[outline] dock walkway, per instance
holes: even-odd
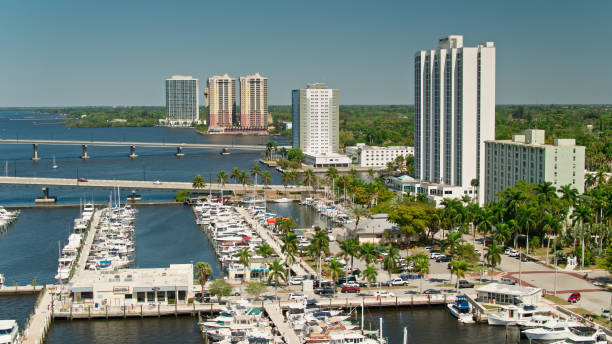
[[[51,293],[46,288],[41,291],[42,295],[34,309],[34,312],[31,316],[22,334],[22,344],[42,344],[52,320],[52,312],[50,308],[52,297]]]
[[[268,302],[264,304],[264,308],[267,314],[270,318],[284,339],[287,344],[300,344],[301,342],[299,338],[296,334],[294,330],[290,327],[288,323],[283,316],[277,303]]]
[[[3,295],[12,295],[31,294],[35,294],[39,292],[44,288],[42,285],[38,285],[32,286],[33,285],[13,286],[4,285],[0,287],[0,296]]]
[[[270,245],[274,249],[276,253],[282,260],[286,260],[286,257],[282,249],[282,244],[279,239],[272,234],[259,223],[252,218],[246,209],[238,207],[237,206],[237,210],[256,231],[262,239]],[[291,268],[298,276],[312,275],[316,275],[316,271],[310,266],[306,263],[300,259],[298,259],[299,261],[292,265]]]
[[[101,210],[95,211],[88,231],[87,232],[87,236],[81,249],[80,255],[74,272],[73,277],[77,276],[81,272],[85,270],[87,262],[95,236],[97,232],[101,216]]]

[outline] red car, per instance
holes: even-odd
[[[359,285],[349,284],[344,284],[341,290],[342,293],[358,293],[360,292],[360,288]]]
[[[568,302],[572,303],[576,303],[576,302],[580,301],[581,297],[581,294],[577,292],[571,294],[568,299]]]
[[[78,177],[77,182],[86,182],[89,181],[85,178],[79,178]]]

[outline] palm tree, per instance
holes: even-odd
[[[292,250],[290,250],[285,252],[285,257],[286,259],[285,263],[286,263],[288,268],[287,269],[288,278],[291,278],[291,268],[296,262],[295,252]]]
[[[477,227],[483,234],[483,245],[482,243],[483,252],[485,247],[487,234],[492,230],[493,226],[493,222],[495,218],[489,209],[485,209],[479,213],[477,219],[476,218]]]
[[[497,242],[503,245],[504,244],[511,238],[512,234],[509,226],[505,223],[499,223],[495,225],[495,231],[494,240],[497,240]]]
[[[549,262],[549,256],[550,238],[553,233],[557,233],[560,229],[560,223],[556,217],[556,216],[550,213],[545,213],[540,219],[539,224],[542,229],[546,234],[547,239],[546,262],[547,265]]]
[[[271,160],[271,153],[273,149],[273,145],[272,141],[268,141],[266,144],[266,155],[269,160]]]
[[[335,283],[339,277],[343,275],[344,274],[343,267],[342,263],[338,262],[334,256],[329,262],[329,263],[325,265],[325,270],[327,273],[329,278]]]
[[[297,170],[293,169],[290,172],[290,180],[292,184],[297,184],[299,180],[299,172]]]
[[[524,229],[526,229],[526,254],[529,254],[529,236],[530,230],[535,228],[536,224],[536,208],[528,206],[524,206],[519,209],[519,222]]]
[[[584,267],[584,249],[585,251],[584,244],[585,246],[584,237],[584,230],[585,224],[590,224],[592,221],[592,215],[591,210],[584,198],[581,198],[574,209],[571,216],[573,221],[573,225],[576,225],[579,221],[581,230],[581,247],[582,251],[581,258],[581,271]]]
[[[310,246],[318,261],[317,260],[319,279],[321,272],[321,255],[325,253],[329,253],[329,237],[327,232],[322,230],[318,227],[315,227],[315,232],[311,240]]]
[[[263,242],[262,244],[258,246],[255,252],[259,255],[265,260],[274,254],[274,250],[273,249],[267,242]],[[264,277],[265,275],[265,269],[264,271]]]
[[[249,180],[249,176],[247,172],[245,171],[240,171],[239,176],[239,180],[245,190],[245,194],[246,192],[246,185],[248,185],[250,184]]]
[[[351,208],[351,215],[356,218],[355,219],[355,225],[354,230],[351,236],[355,236],[357,233],[359,223],[361,218],[365,216],[369,216],[370,212],[369,210],[360,205],[357,205]]]
[[[297,236],[294,232],[290,231],[286,232],[285,233],[285,234],[281,236],[281,240],[283,244],[282,248],[284,252],[288,252],[291,251],[295,252],[297,249],[297,243],[298,241]]]
[[[539,196],[543,198],[546,202],[550,202],[552,199],[557,198],[556,191],[555,187],[552,186],[552,182],[543,182],[541,183],[536,185],[536,190]]]
[[[289,171],[284,171],[281,180],[286,189],[288,184],[291,182],[292,178],[291,172]]]
[[[192,183],[192,187],[195,189],[197,189],[205,187],[206,183],[204,179],[201,174],[197,174],[194,178]]]
[[[276,141],[272,141],[272,148],[275,154],[275,156],[277,155],[278,151],[278,143]]]
[[[396,247],[392,245],[388,245],[387,250],[387,255],[383,257],[382,263],[384,268],[388,272],[390,281],[392,278],[393,271],[396,269],[397,265],[397,261],[396,261],[399,257],[399,249]]]
[[[571,184],[566,184],[568,185],[561,186],[559,190],[561,194],[561,199],[568,203],[568,207],[574,207],[579,195],[578,190],[574,188]]]
[[[413,271],[424,275],[428,274],[429,272],[430,261],[428,256],[424,254],[416,254],[409,257],[409,261],[412,261],[414,265],[413,266]],[[418,292],[422,292],[422,283],[425,276],[422,277],[424,278],[420,278],[420,285],[419,287],[420,291]]]
[[[479,180],[475,178],[470,181],[470,185],[472,186],[473,192],[473,202],[475,202],[477,194],[476,190],[479,186]]]
[[[281,259],[276,258],[272,262],[268,264],[269,268],[268,282],[275,280],[275,297],[277,298],[277,290],[279,283],[280,285],[280,280],[287,281],[287,276],[286,271],[283,265],[280,260]]]
[[[260,165],[257,164],[253,166],[250,172],[251,176],[254,177],[255,184],[255,187],[257,187],[258,177],[259,176],[263,173],[262,172]]]
[[[359,254],[361,259],[369,265],[370,264],[377,260],[379,256],[379,252],[377,246],[373,243],[367,242],[362,244],[361,244],[359,248],[360,253]]]
[[[229,181],[229,177],[225,171],[223,170],[222,170],[217,173],[217,183],[221,185],[221,199],[223,199],[223,191],[225,184]]]
[[[390,175],[395,169],[395,164],[393,162],[389,161],[386,165],[386,173]]]
[[[352,272],[353,268],[353,264],[354,258],[359,256],[359,239],[355,238],[351,238],[339,242],[339,247],[342,251],[342,255],[346,258],[350,257],[351,261],[350,267]]]
[[[201,287],[201,292],[203,295],[205,285],[208,279],[213,276],[213,273],[211,265],[205,262],[198,262],[195,266],[196,276]]]
[[[370,287],[371,283],[376,282],[377,277],[378,273],[378,270],[374,264],[368,264],[362,273],[362,276],[367,279],[368,283],[368,287]]]
[[[241,170],[236,167],[234,167],[230,176],[231,179],[235,181],[233,182],[237,184],[240,182]]]
[[[374,169],[372,168],[371,167],[368,171],[368,175],[371,182],[373,182],[374,181],[375,173]]]
[[[492,240],[494,241],[487,247],[486,248],[485,258],[490,267],[493,269],[501,262],[501,255],[503,251],[503,247],[500,245],[498,245],[496,240]]]
[[[269,172],[270,171],[264,171],[262,175],[262,182],[264,185],[264,187],[268,187],[268,186],[271,182],[271,176]]]
[[[326,177],[331,185],[331,180],[336,179],[334,178],[338,177],[338,172],[336,168],[332,166],[330,166],[327,171],[326,173]]]
[[[249,248],[244,248],[234,255],[234,257],[238,258],[238,263],[242,265],[243,265],[245,271],[243,275],[243,282],[245,278],[248,270],[250,273],[249,267],[249,263],[251,255]]]
[[[453,261],[449,264],[451,272],[451,274],[455,274],[457,276],[456,289],[458,289],[458,287],[459,279],[465,276],[465,272],[468,270],[469,266],[467,262],[462,260],[457,260],[459,261]]]
[[[311,169],[307,169],[304,173],[302,182],[300,183],[302,184],[310,187],[314,189],[314,185],[316,182],[316,177],[313,170]]]
[[[449,234],[442,244],[442,248],[443,250],[447,250],[450,255],[453,255],[458,251],[459,247],[463,241],[462,234],[458,231],[456,231]]]

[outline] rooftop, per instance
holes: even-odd
[[[476,288],[476,292],[480,292],[495,293],[508,295],[519,296],[524,296],[531,295],[536,293],[541,292],[541,288],[528,287],[524,287],[515,285],[511,285],[496,283],[490,283]]]
[[[193,278],[193,266],[190,264],[172,264],[167,268],[126,269],[114,271],[96,271],[86,270],[77,275],[73,280],[72,288],[86,287],[90,287],[96,284],[102,285],[105,284],[114,284],[118,283],[142,286],[143,287],[148,287],[181,285]]]
[[[398,230],[395,224],[391,223],[388,219],[388,214],[374,214],[369,217],[360,219],[357,229],[357,233],[370,234],[379,234],[389,230],[391,231]]]
[[[191,76],[174,75],[169,79],[166,80],[198,80],[196,79],[195,79]]]

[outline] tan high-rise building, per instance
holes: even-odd
[[[215,76],[208,78],[207,85],[205,92],[205,99],[209,112],[209,128],[221,128],[233,126],[233,116],[235,115],[236,105],[236,80],[226,74],[222,76]]]
[[[267,94],[268,96],[267,88],[268,78],[263,77],[258,73],[244,77],[240,77],[240,126],[243,128],[266,128],[269,116],[268,111]]]

